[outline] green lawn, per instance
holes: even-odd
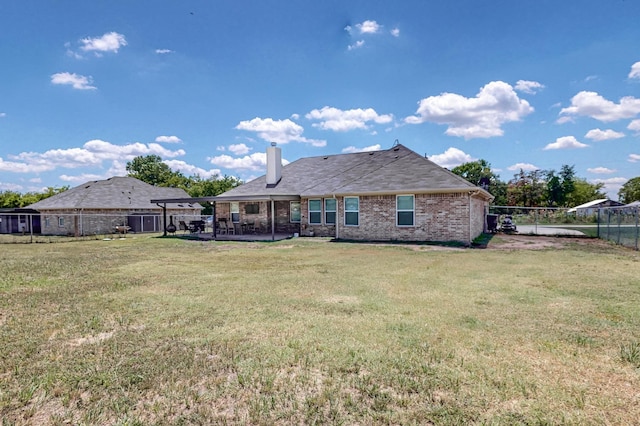
[[[500,250],[503,237],[495,236],[487,249],[337,243],[302,238],[273,243],[194,242],[171,238],[128,237],[124,240],[99,240],[50,244],[5,244],[0,247],[0,416],[5,424],[335,424],[634,424],[640,416],[640,253],[622,247],[567,239],[559,248],[536,250]]]

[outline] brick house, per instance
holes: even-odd
[[[299,234],[303,236],[323,236],[349,240],[414,241],[455,241],[468,244],[485,230],[485,216],[492,197],[487,191],[472,184],[402,145],[398,144],[388,150],[302,158],[282,167],[280,147],[272,146],[267,149],[267,174],[210,199],[194,199],[194,201],[215,201],[215,216],[240,224],[253,223],[260,232]]]
[[[48,198],[37,202],[27,207],[39,211],[41,233],[45,235],[70,235],[77,236],[113,233],[116,226],[128,225],[131,232],[158,232],[166,227],[165,213],[177,221],[184,219],[189,220],[195,218],[200,219],[201,206],[196,203],[175,203],[167,205],[165,209],[149,201],[154,198],[188,198],[188,194],[182,189],[177,188],[157,187],[131,177],[113,177],[105,180],[90,181]]]

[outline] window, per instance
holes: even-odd
[[[295,223],[300,223],[301,219],[301,206],[300,202],[297,202],[293,201],[291,202],[290,203],[290,222]]]
[[[322,201],[319,199],[311,199],[308,201],[309,215],[309,224],[322,224]]]
[[[398,195],[396,199],[397,209],[396,217],[397,219],[397,226],[414,226],[414,195]]]
[[[335,225],[336,221],[336,199],[329,198],[324,200],[325,204],[325,224],[330,225]]]
[[[60,227],[64,227],[64,217],[58,217],[58,226]]]
[[[359,197],[344,197],[345,211],[344,222],[346,226],[359,226]]]
[[[240,221],[239,206],[239,202],[231,202],[230,205],[231,220],[233,223],[237,223]]]
[[[259,204],[257,203],[252,203],[250,204],[246,204],[245,207],[245,213],[248,214],[258,214],[259,212]]]

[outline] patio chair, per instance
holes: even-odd
[[[179,220],[179,230],[183,231],[183,233],[187,233],[185,232],[189,230],[188,224],[187,226],[186,222],[181,220],[180,222]]]

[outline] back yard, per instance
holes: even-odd
[[[0,245],[0,416],[5,424],[479,424],[634,424],[640,416],[640,253],[594,240],[498,235],[483,249],[339,243],[299,238],[275,243],[228,243],[142,237],[49,244]]]

